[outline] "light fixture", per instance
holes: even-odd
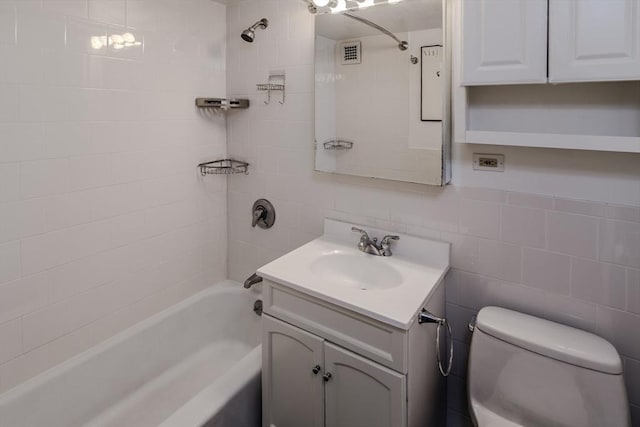
[[[346,0],[337,0],[337,5],[331,8],[331,13],[334,13],[332,14],[343,12],[347,10]]]
[[[325,7],[335,8],[338,4],[338,0],[312,0],[312,2],[315,6],[320,8]]]
[[[359,0],[357,1],[359,9],[360,8],[366,8],[375,5],[375,0]]]

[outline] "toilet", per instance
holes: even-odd
[[[485,307],[478,313],[473,333],[469,357],[468,376],[469,409],[475,425],[482,427],[522,426],[595,427],[630,427],[630,418],[620,356],[609,342],[591,333],[514,311],[496,307]]]

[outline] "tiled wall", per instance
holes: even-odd
[[[15,0],[0,0],[0,393],[216,281],[226,278],[226,181],[219,177],[200,178],[195,167],[200,161],[226,155],[225,116],[200,114],[193,105],[194,96],[225,95],[225,6],[206,0]],[[125,36],[133,45],[105,43],[110,36],[115,43],[130,32],[140,44]]]
[[[313,172],[313,19],[302,3],[295,0],[246,0],[228,6],[228,93],[252,98],[252,109],[232,115],[228,123],[230,153],[251,162],[251,174],[229,178],[229,268],[232,279],[245,280],[256,268],[322,233],[322,218],[326,216],[452,241],[452,270],[447,281],[447,313],[455,327],[456,365],[449,383],[449,424],[466,425],[465,370],[469,336],[465,328],[469,319],[482,305],[497,304],[552,319],[597,333],[612,341],[624,357],[628,389],[635,426],[640,424],[640,300],[640,155],[454,145],[454,185],[443,189]],[[287,104],[265,106],[253,86],[266,80],[270,69],[287,71]],[[258,197],[268,197],[277,209],[277,222],[271,231],[250,228],[251,204]],[[504,152],[508,158],[506,173],[472,172],[471,152]],[[266,31],[260,31],[252,46],[240,40],[240,31],[263,16],[273,23]]]

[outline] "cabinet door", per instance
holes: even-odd
[[[549,81],[556,82],[621,80],[633,80],[640,79],[640,2],[636,0],[550,0],[549,9]]]
[[[547,83],[547,0],[460,0],[461,4],[462,76],[463,85],[520,84],[525,83]]]
[[[277,427],[324,427],[322,370],[315,374],[312,369],[317,366],[323,367],[323,339],[266,315],[263,315],[262,357],[263,361],[262,381],[263,399],[263,425]]]
[[[326,427],[406,427],[406,377],[376,363],[329,343],[325,343],[325,359],[326,371],[331,374],[331,378],[325,384],[325,403]]]

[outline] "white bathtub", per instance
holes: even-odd
[[[73,427],[77,426],[106,427],[144,427],[148,426],[179,427],[213,426],[256,427],[260,426],[260,373],[259,318],[252,310],[256,295],[234,282],[222,282],[132,327],[112,338],[0,396],[0,427]]]

